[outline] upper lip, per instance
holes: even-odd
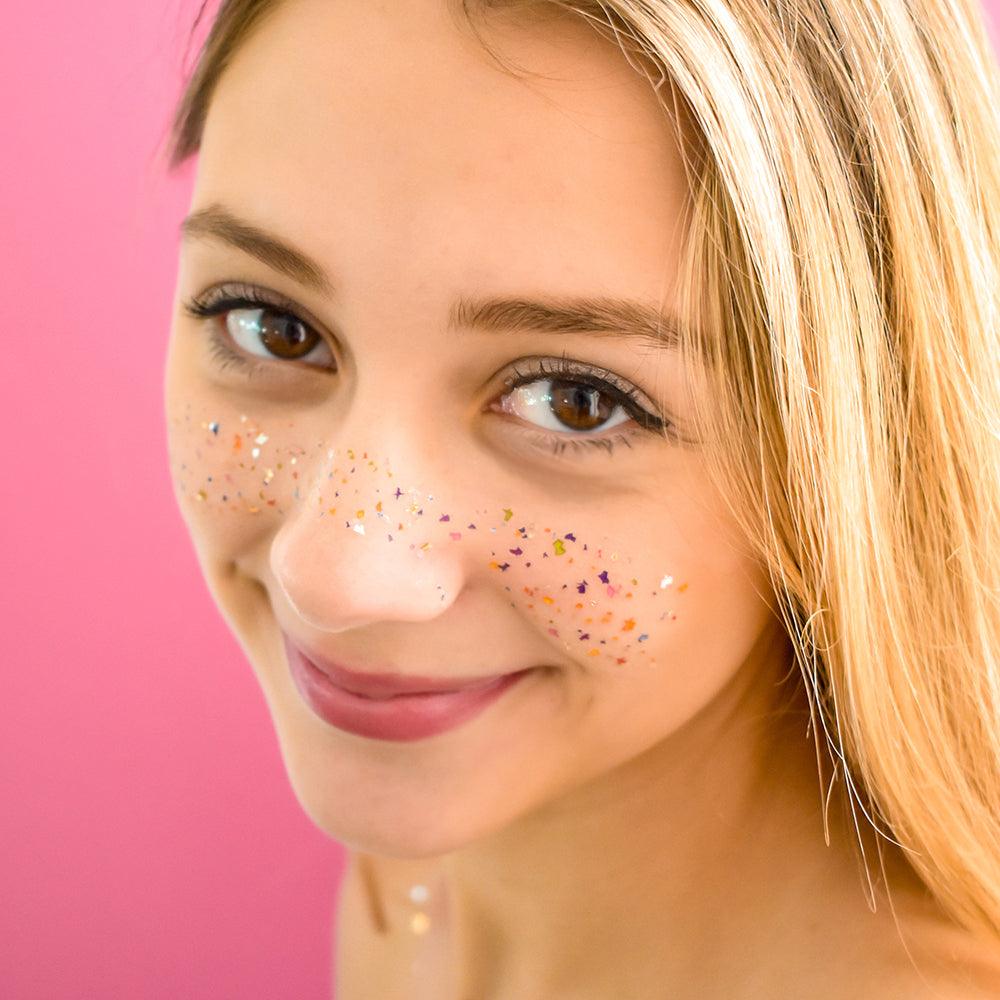
[[[317,653],[300,642],[292,639],[285,633],[286,640],[302,655],[340,687],[352,693],[373,697],[385,697],[404,694],[452,692],[475,687],[483,687],[499,679],[504,673],[470,677],[438,678],[392,672],[373,672],[352,670]]]

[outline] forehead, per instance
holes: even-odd
[[[520,289],[546,275],[546,291],[641,288],[658,298],[671,265],[687,192],[675,125],[617,46],[579,19],[562,13],[482,22],[484,38],[526,75],[505,74],[490,58],[472,31],[442,0],[403,0],[385,5],[364,1],[286,0],[241,44],[211,100],[198,165],[195,204],[217,200],[260,223],[288,233],[339,276],[354,267],[426,280],[437,265],[455,270],[458,282],[502,278]]]

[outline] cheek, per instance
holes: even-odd
[[[265,429],[256,418],[225,402],[201,400],[187,392],[185,400],[168,406],[168,450],[174,493],[187,526],[199,545],[222,550],[254,533],[275,528],[294,501],[299,479],[298,463],[303,452],[290,440],[282,440],[282,432],[294,432],[294,424],[287,419]]]
[[[572,525],[550,525],[547,521],[523,523],[508,509],[511,516],[498,534],[488,567],[499,575],[512,605],[536,618],[545,633],[576,661],[618,667],[639,662],[655,663],[655,649],[678,616],[676,598],[688,590],[688,581],[674,579],[669,555],[663,551],[640,557],[638,539],[608,535],[583,519]],[[604,517],[605,525],[614,521],[614,515]]]
[[[543,516],[529,504],[502,506],[488,495],[460,510],[436,495],[405,488],[389,466],[354,448],[304,448],[294,420],[279,414],[254,416],[214,398],[199,399],[190,395],[168,407],[168,446],[175,494],[197,548],[215,560],[234,556],[261,534],[274,533],[289,513],[306,505],[316,513],[316,530],[348,530],[372,540],[407,547],[419,559],[431,548],[473,546],[486,572],[509,602],[573,661],[618,672],[636,664],[654,665],[666,652],[668,661],[706,625],[708,577],[679,537],[659,538],[654,545],[631,507],[616,513],[614,505],[602,505],[600,519],[588,512],[570,523],[558,515]]]

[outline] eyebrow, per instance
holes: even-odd
[[[612,296],[556,296],[541,298],[514,297],[460,298],[452,305],[448,328],[500,332],[572,333],[608,337],[631,337],[660,349],[677,347],[681,330],[680,319],[648,302]],[[334,285],[322,267],[312,258],[283,238],[235,215],[221,205],[213,204],[192,212],[181,222],[180,231],[184,238],[219,241],[248,254],[314,292],[331,298],[334,293]]]

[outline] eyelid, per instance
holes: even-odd
[[[638,424],[641,430],[666,433],[674,426],[670,416],[660,414],[660,408],[644,391],[629,380],[608,369],[596,364],[569,359],[565,354],[558,356],[535,356],[519,359],[510,366],[517,376],[507,376],[504,380],[504,386],[508,393],[518,387],[538,381],[549,381],[556,377],[578,382],[604,392],[616,398],[618,403]],[[533,366],[527,371],[521,371],[517,366],[530,362]]]
[[[326,346],[331,355],[337,357],[330,338],[310,318],[308,311],[283,295],[255,285],[238,281],[226,281],[192,297],[182,304],[185,312],[197,320],[217,320],[227,312],[254,306],[265,307],[274,312],[289,315],[310,329]],[[297,359],[265,358],[247,352],[234,342],[231,334],[220,330],[218,324],[213,324],[208,335],[217,356],[225,355],[228,363],[240,364],[246,369],[248,375],[274,372],[275,368],[296,368],[322,372],[339,371],[339,365],[316,365]]]
[[[229,280],[215,285],[198,294],[191,297],[190,304],[207,309],[212,308],[228,300],[244,299],[266,305],[278,310],[290,313],[323,337],[325,325],[317,320],[310,312],[299,303],[283,294],[249,282]]]

